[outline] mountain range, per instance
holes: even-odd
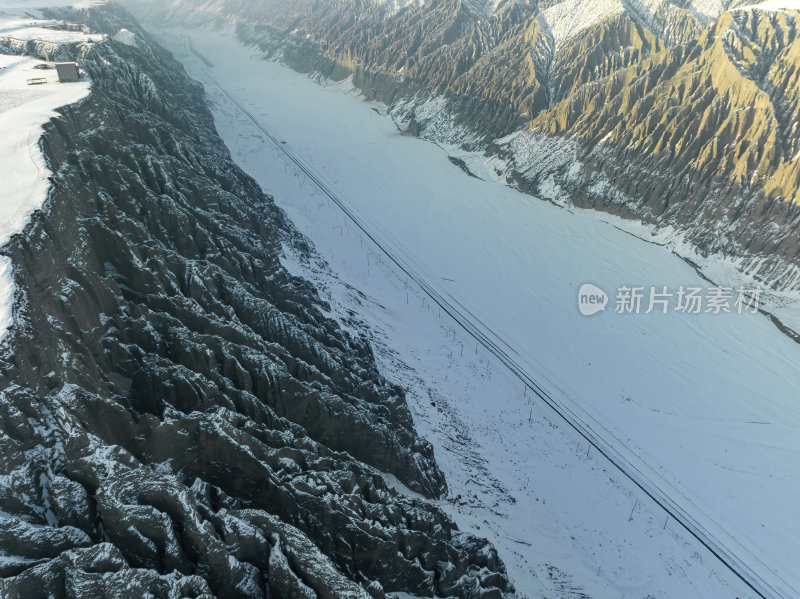
[[[791,0],[752,1],[628,0],[440,0],[416,1],[320,0],[246,2],[239,0],[176,0],[151,8],[166,18],[188,14],[193,21],[234,28],[241,39],[298,70],[336,79],[350,77],[367,98],[381,100],[410,133],[498,158],[497,176],[525,191],[551,200],[607,212],[646,223],[689,253],[728,260],[745,275],[772,289],[794,291],[800,289],[800,212],[800,136],[797,129],[800,112],[800,47],[797,4]]]

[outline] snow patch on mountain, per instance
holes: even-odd
[[[628,12],[642,20],[647,27],[652,29],[654,24],[656,14],[663,4],[663,0],[623,0],[623,1]]]
[[[76,102],[88,94],[90,84],[88,80],[60,85],[53,69],[39,70],[34,68],[40,61],[28,56],[0,55],[0,162],[11,176],[4,178],[3,199],[0,205],[0,246],[6,244],[14,234],[20,232],[28,222],[31,214],[41,207],[47,195],[51,173],[47,170],[39,145],[43,125],[56,115],[56,108]],[[0,339],[11,325],[13,295],[12,266],[6,257],[0,260]],[[19,18],[0,19],[0,36],[5,31],[13,31],[15,36],[35,35],[26,30]],[[53,41],[71,40],[74,32],[47,30]],[[28,79],[43,78],[47,83],[28,86]],[[36,20],[28,19],[32,30],[37,31]]]
[[[393,14],[406,7],[412,4],[420,4],[424,2],[424,0],[371,0],[376,4],[385,6],[390,14]]]
[[[716,18],[728,9],[731,3],[731,0],[693,0],[688,4],[691,11],[702,21],[709,21]]]
[[[116,33],[113,37],[114,40],[129,46],[134,46],[134,47],[138,45],[137,39],[135,34],[127,29],[122,28],[117,34]]]
[[[475,12],[484,16],[489,17],[494,14],[501,0],[465,0],[465,3],[471,7]]]
[[[664,4],[664,0],[566,0],[541,12],[537,17],[540,27],[545,31],[551,33],[557,46],[577,37],[587,29],[606,22],[627,12],[638,17],[651,25],[657,12]],[[692,0],[685,5],[697,18],[702,23],[707,23],[717,18],[736,4],[730,0]],[[774,10],[800,8],[800,0],[768,0],[764,2],[756,2],[744,8],[761,8],[767,10]]]
[[[769,11],[800,10],[800,0],[768,0],[764,2],[752,4],[735,9],[733,10],[748,10],[757,9]]]
[[[397,102],[392,108],[392,118],[406,126],[412,118],[416,121],[418,128],[418,137],[441,143],[465,143],[475,136],[468,128],[457,124],[453,112],[450,108],[447,99],[443,96],[435,96],[427,99],[414,98]]]
[[[537,17],[540,27],[551,33],[557,46],[575,37],[592,26],[606,21],[624,13],[625,9],[620,0],[566,0],[541,12]]]
[[[464,4],[478,14],[489,18],[495,11],[501,0],[464,0]],[[390,15],[412,4],[423,4],[426,0],[372,0],[375,4],[384,5],[389,9]]]

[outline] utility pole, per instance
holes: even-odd
[[[637,499],[629,517],[629,520],[627,521],[631,522],[633,518],[633,515],[635,510],[638,505],[638,497]]]

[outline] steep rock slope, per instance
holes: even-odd
[[[800,170],[797,123],[800,99],[796,10],[761,10],[745,1],[597,0],[508,0],[479,6],[460,0],[433,0],[401,6],[360,0],[285,2],[278,0],[246,3],[229,0],[171,0],[158,14],[204,24],[235,26],[242,40],[302,71],[315,71],[337,79],[350,74],[366,96],[385,101],[413,133],[500,155],[508,166],[500,173],[525,191],[611,212],[661,227],[674,226],[701,255],[719,254],[732,259],[739,268],[779,290],[800,290],[800,211]]]
[[[624,54],[618,65],[597,77],[584,77],[585,82],[556,90],[553,107],[536,115],[531,124],[532,135],[541,138],[559,138],[575,142],[575,156],[554,168],[578,205],[598,207],[627,215],[679,226],[703,253],[717,252],[743,258],[741,266],[778,287],[797,286],[795,266],[800,255],[797,202],[800,198],[798,171],[797,91],[796,70],[796,14],[745,10],[726,13],[677,44],[668,44],[628,22],[623,30],[639,32],[622,40],[620,47],[643,48],[641,55],[628,60]],[[518,161],[519,169],[535,184],[554,172]],[[573,159],[581,163],[584,168],[567,176]],[[607,40],[607,31],[593,33]]]
[[[433,499],[447,490],[429,444],[417,437],[402,392],[381,378],[367,342],[344,332],[329,318],[310,284],[289,275],[280,264],[283,243],[304,244],[274,203],[233,162],[214,128],[201,88],[120,9],[106,6],[82,11],[60,11],[54,15],[114,37],[91,48],[71,47],[94,82],[88,99],[66,109],[47,128],[42,144],[53,174],[51,193],[43,210],[2,250],[15,264],[15,323],[0,352],[0,595],[9,599],[185,597],[379,597],[390,590],[431,596],[500,597],[511,591],[502,563],[490,544],[461,533],[432,503],[407,498],[386,485],[378,470],[393,474],[409,488]],[[137,35],[117,35],[122,27]]]

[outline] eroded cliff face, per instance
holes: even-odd
[[[388,590],[429,596],[500,597],[512,590],[499,557],[489,543],[463,534],[430,502],[405,497],[386,485],[378,471],[393,474],[409,488],[431,499],[447,491],[429,444],[417,436],[401,390],[382,379],[367,341],[348,334],[326,315],[311,284],[288,274],[281,264],[282,243],[312,251],[273,202],[233,161],[217,134],[201,88],[119,8],[103,7],[54,14],[113,36],[122,27],[137,32],[135,46],[110,39],[86,49],[68,48],[93,80],[92,95],[48,124],[42,143],[53,174],[51,195],[24,232],[2,249],[15,263],[15,324],[0,349],[0,567],[0,595],[5,598],[278,597],[380,597]]]
[[[745,9],[746,1],[718,2],[655,0],[507,0],[486,5],[454,0],[402,3],[347,0],[332,2],[258,2],[171,0],[159,14],[207,25],[235,27],[241,39],[301,71],[314,71],[336,79],[349,75],[366,96],[386,102],[396,118],[409,124],[412,133],[502,156],[508,166],[501,174],[525,191],[617,214],[661,227],[672,226],[701,256],[720,255],[733,260],[741,270],[779,290],[800,290],[800,157],[797,125],[800,106],[798,11]]]

